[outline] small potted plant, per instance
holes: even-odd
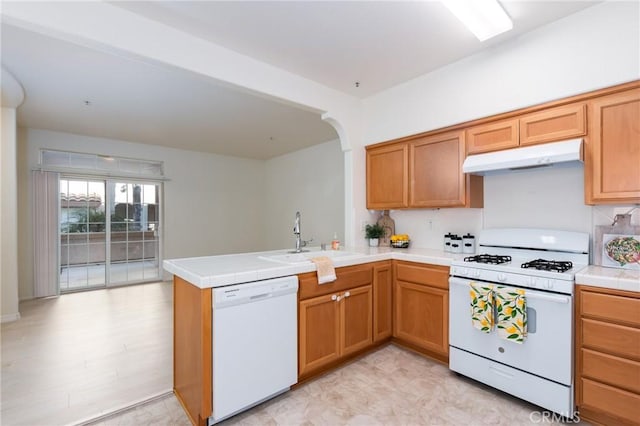
[[[376,223],[372,225],[367,224],[365,228],[365,235],[368,240],[369,238],[369,247],[377,247],[379,244],[379,238],[383,237],[385,232],[384,228],[380,225]]]

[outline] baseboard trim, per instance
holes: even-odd
[[[0,318],[0,323],[4,323],[13,322],[19,320],[21,317],[19,312],[16,312],[18,313],[2,315]]]
[[[71,423],[66,426],[86,426],[102,422],[114,416],[118,415],[154,401],[161,399],[173,394],[173,390],[162,392],[146,398],[141,399],[114,409],[104,414],[95,417],[87,418]]]

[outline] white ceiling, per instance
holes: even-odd
[[[423,74],[595,4],[588,1],[543,1],[501,0],[502,4],[514,23],[514,30],[482,43],[477,40],[440,1],[390,1],[164,1],[158,2],[118,1],[114,4],[239,52],[358,97],[365,97]]]
[[[330,125],[322,121],[319,114],[296,108],[232,89],[186,71],[164,68],[104,53],[9,26],[2,25],[2,64],[25,88],[25,101],[18,109],[18,122],[20,126],[144,143],[183,149],[250,158],[265,159],[338,138],[335,131]],[[90,100],[91,106],[85,106],[84,100]]]
[[[337,138],[336,132],[315,113],[242,92],[181,70],[165,68],[90,49],[6,25],[2,25],[2,65],[20,81],[25,89],[25,102],[18,110],[18,125],[243,157],[265,159]],[[502,1],[504,7],[514,21],[514,30],[483,43],[478,42],[439,2],[359,1],[350,2],[306,1],[158,1],[118,2],[113,4],[352,95],[363,98],[590,6],[597,2],[573,1]],[[84,106],[85,99],[91,101],[91,106]]]

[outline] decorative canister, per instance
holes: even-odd
[[[462,238],[456,235],[455,235],[451,237],[451,252],[454,253],[462,253],[463,247],[462,248],[463,243]]]
[[[463,253],[474,254],[475,252],[475,237],[469,233],[465,234],[467,235],[463,235],[462,240],[463,248],[462,246],[462,251]]]
[[[450,233],[448,233],[444,235],[444,251],[447,252],[451,252],[451,237],[454,236]]]
[[[391,218],[389,214],[389,210],[384,210],[380,218],[378,219],[377,224],[383,227],[385,232],[383,236],[380,239],[380,245],[385,246],[390,246],[390,237],[395,234],[395,221]]]

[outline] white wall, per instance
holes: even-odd
[[[485,228],[508,227],[548,228],[584,232],[591,232],[592,221],[591,216],[591,207],[584,204],[583,178],[584,167],[581,163],[564,167],[554,166],[550,168],[502,173],[485,177],[485,195],[484,224]]]
[[[314,237],[316,242],[324,241],[329,242],[335,230],[341,237],[344,231],[344,176],[343,157],[339,140],[332,141],[265,161],[245,159],[115,140],[42,130],[21,128],[18,133],[18,229],[21,236],[19,247],[19,299],[32,298],[33,278],[32,262],[33,242],[31,199],[31,170],[38,165],[39,150],[43,148],[164,161],[165,176],[170,180],[164,183],[164,259],[294,247],[292,231],[295,211],[302,211],[302,238]]]
[[[640,26],[638,22],[640,3],[613,1],[594,6],[474,55],[365,99],[365,145],[412,134],[545,102],[640,78]]]
[[[605,2],[443,68],[387,90],[364,100],[365,145],[439,128],[449,125],[516,109],[640,78],[640,27],[638,23],[640,2]],[[416,247],[440,248],[442,240],[442,230],[457,229],[462,219],[470,224],[483,223],[484,227],[509,226],[532,226],[572,229],[593,232],[593,226],[605,221],[615,213],[630,208],[600,207],[595,209],[584,205],[582,175],[581,171],[539,171],[522,174],[485,177],[485,209],[462,213],[453,208],[436,212],[426,210],[392,213],[396,220],[396,228],[410,234]],[[365,208],[365,183],[364,148],[355,146],[353,173],[354,181],[354,227],[372,218]],[[429,219],[439,232],[435,235],[427,229]],[[541,189],[546,186],[551,192],[546,194]]]
[[[1,318],[2,322],[19,319],[17,281],[18,283],[18,255],[16,250],[18,246],[17,219],[17,194],[16,181],[17,177],[16,156],[16,108],[2,107],[1,111],[0,126],[1,130],[0,141],[0,231],[1,239],[0,256]]]
[[[186,257],[260,250],[265,248],[264,226],[260,212],[265,203],[264,188],[265,169],[263,161],[246,159],[173,149],[156,146],[34,129],[19,129],[18,178],[19,198],[18,202],[20,242],[19,286],[21,299],[31,298],[33,274],[32,269],[31,188],[30,170],[37,165],[39,148],[44,148],[164,161],[165,175],[170,180],[164,184],[164,258]]]
[[[301,211],[301,236],[303,240],[314,239],[312,245],[318,245],[324,242],[329,244],[335,231],[339,238],[344,240],[344,159],[339,140],[334,140],[292,153],[270,159],[266,163],[266,200],[264,213],[266,234],[266,244],[269,249],[295,248],[295,238],[292,232],[296,211]]]

